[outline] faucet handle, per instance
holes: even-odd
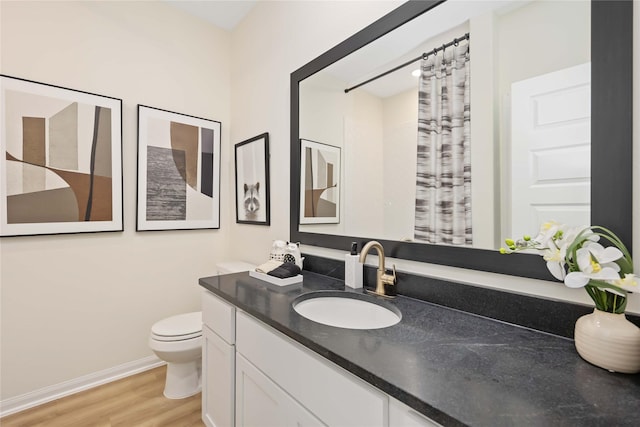
[[[383,282],[384,283],[390,285],[395,285],[396,283],[397,278],[396,273],[396,268],[394,263],[392,266],[392,274],[387,274],[386,270],[384,275],[383,273],[381,278]]]
[[[387,297],[392,298],[397,295],[396,282],[397,278],[396,273],[395,263],[392,267],[392,273],[390,274],[385,273],[381,276],[380,280],[382,284],[383,288],[383,295]]]

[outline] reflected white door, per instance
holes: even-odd
[[[525,234],[535,234],[542,222],[553,220],[573,225],[590,225],[590,62],[512,84],[511,178],[511,237],[517,238]]]

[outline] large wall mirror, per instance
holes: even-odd
[[[410,1],[291,74],[291,240],[311,245],[347,250],[353,241],[379,240],[384,244],[387,256],[542,279],[550,279],[541,257],[521,254],[506,261],[496,252],[504,238],[535,233],[540,223],[551,219],[574,225],[598,224],[611,228],[631,247],[632,43],[632,1],[464,1]],[[462,192],[452,198],[460,207],[446,222],[462,223],[463,239],[422,233],[429,215],[433,219],[441,191],[457,191],[430,180],[425,186],[424,175],[445,169],[436,158],[460,158],[459,178],[455,178],[456,167],[443,171],[459,181]],[[424,100],[443,95],[434,76],[435,66],[457,84],[447,90],[446,108]],[[438,107],[452,110],[450,122],[460,125],[432,127],[425,133],[424,127]],[[435,151],[439,143],[459,146],[446,155]],[[432,140],[432,133],[443,134],[445,127],[454,137],[450,140]],[[454,57],[454,72],[445,69]],[[425,144],[433,151],[424,156]]]

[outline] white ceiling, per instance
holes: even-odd
[[[217,26],[226,30],[232,30],[242,20],[255,4],[257,0],[202,0],[198,1],[186,0],[164,0],[170,5],[207,21]]]

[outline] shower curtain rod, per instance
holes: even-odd
[[[470,39],[470,33],[464,33],[466,34],[459,38],[455,38],[450,42],[442,45],[442,46],[435,48],[431,51],[423,53],[422,55],[418,57],[408,61],[394,68],[369,79],[361,83],[349,88],[345,89],[344,92],[346,93],[387,75],[421,59],[425,59],[431,55],[436,55],[438,51],[442,51],[449,47],[453,45],[457,45],[461,41]]]

